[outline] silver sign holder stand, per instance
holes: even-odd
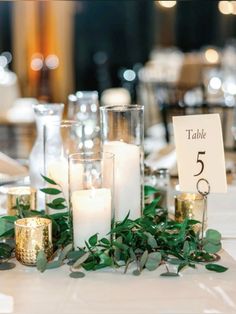
[[[203,240],[205,224],[205,220],[207,212],[207,196],[209,195],[210,191],[210,185],[207,179],[203,178],[200,178],[197,182],[196,187],[199,194],[203,196],[204,200],[203,216],[202,219],[201,237]]]

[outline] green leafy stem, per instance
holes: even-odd
[[[38,212],[31,211],[25,208],[20,210],[21,216],[25,217],[38,215],[52,220],[54,253],[50,260],[48,261],[44,252],[40,250],[37,257],[37,267],[39,271],[43,272],[48,269],[57,268],[65,264],[70,265],[70,277],[75,278],[81,278],[86,275],[81,269],[88,271],[111,267],[118,268],[123,267],[125,274],[130,265],[136,265],[132,273],[136,276],[140,275],[144,269],[150,271],[154,271],[161,265],[165,265],[166,271],[160,276],[179,276],[180,271],[187,267],[196,268],[197,264],[205,263],[205,268],[211,271],[224,272],[227,268],[213,262],[220,258],[217,253],[221,250],[221,236],[219,232],[208,228],[203,239],[195,226],[199,225],[199,221],[186,219],[181,223],[172,220],[168,218],[167,211],[159,207],[159,199],[153,199],[149,204],[144,207],[141,217],[135,220],[129,219],[129,212],[123,221],[113,223],[110,234],[105,238],[99,238],[99,234],[96,233],[89,238],[84,247],[73,249],[72,242],[72,231],[69,213],[59,213],[51,215],[46,215],[44,211]],[[0,240],[4,240],[5,243],[0,243],[0,259],[5,260],[11,257],[14,253],[14,249],[6,243],[6,239],[14,238],[14,221],[20,217],[17,216],[6,216],[0,218]],[[59,195],[61,191],[56,182],[44,176],[44,179],[51,185],[58,186],[40,190],[49,195]],[[145,186],[145,196],[147,200],[158,191],[152,187]],[[62,206],[55,208],[59,204],[65,204],[65,199],[60,197],[53,200],[53,209],[62,210]],[[169,270],[171,264],[174,266],[175,272]]]

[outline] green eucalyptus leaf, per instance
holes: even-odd
[[[48,263],[47,262],[46,269],[52,269],[59,268],[62,264],[63,263],[59,260],[55,260],[57,261],[53,261]]]
[[[87,252],[81,256],[73,265],[73,268],[78,268],[89,258],[90,254],[90,252]]]
[[[69,259],[76,260],[78,259],[85,254],[85,251],[83,250],[78,250],[76,251],[70,251],[67,256]]]
[[[183,263],[183,260],[176,258],[170,258],[169,260],[168,258],[168,263],[172,264],[173,265],[179,265]]]
[[[137,269],[133,271],[133,275],[138,276],[141,274],[140,270]]]
[[[69,276],[72,278],[77,279],[77,278],[81,278],[85,277],[85,274],[82,272],[77,271],[75,272],[71,272]]]
[[[106,238],[103,238],[99,241],[103,244],[106,245],[110,245],[110,241]]]
[[[188,265],[188,263],[187,262],[183,262],[179,264],[177,271],[179,273],[182,269]]]
[[[152,246],[151,247],[151,248],[156,249],[158,247],[157,242],[154,236],[149,233],[146,233],[146,234],[148,237],[148,242],[147,240],[148,245]]]
[[[150,271],[152,271],[156,269],[159,265],[161,261],[162,257],[161,253],[159,252],[153,252],[149,254],[146,262],[145,267]]]
[[[40,272],[44,272],[46,270],[47,264],[47,260],[45,252],[42,250],[40,250],[37,255],[36,264],[37,268]]]
[[[204,266],[206,267],[205,268],[208,270],[212,271],[219,272],[219,273],[224,272],[228,270],[228,268],[218,264],[208,264]]]
[[[125,250],[124,251],[129,249],[128,245],[121,243],[117,241],[113,241],[113,245],[119,249],[121,250]]]
[[[2,218],[5,222],[6,221],[10,223],[14,223],[16,220],[20,219],[16,216],[4,216],[0,218],[0,221]]]
[[[57,195],[61,193],[63,193],[59,190],[54,188],[44,188],[40,189],[40,191],[46,194],[53,195]]]
[[[47,182],[53,185],[58,185],[56,182],[48,177],[45,176],[41,174],[42,178]]]
[[[221,243],[219,244],[213,244],[209,242],[209,243],[204,244],[203,248],[207,253],[214,254],[220,251],[222,247]]]
[[[98,234],[97,233],[95,234],[94,235],[90,237],[88,241],[91,246],[95,246],[97,244],[98,238]]]
[[[190,251],[190,246],[188,241],[185,241],[183,247],[183,251],[185,259],[188,255]]]
[[[140,270],[142,270],[145,265],[148,258],[148,252],[149,251],[145,250],[140,259]]]
[[[9,245],[5,243],[0,243],[0,260],[3,259],[9,259],[11,256],[13,248]]]
[[[144,188],[144,196],[146,197],[154,194],[158,192],[159,191],[155,188],[151,186],[145,185]]]
[[[55,199],[51,202],[55,205],[57,205],[65,202],[66,201],[65,198],[57,198]]]
[[[212,229],[208,229],[206,232],[206,233],[205,237],[207,241],[211,242],[213,244],[219,244],[221,240],[221,234],[217,231]]]
[[[69,244],[65,247],[64,248],[61,252],[59,256],[58,260],[62,263],[65,258],[67,257],[68,253],[72,250],[73,246],[71,243]]]
[[[109,257],[106,253],[102,253],[99,255],[100,261],[100,263],[103,265],[107,266],[111,266],[112,264],[112,260],[110,256]]]
[[[1,217],[0,220],[0,237],[4,236],[7,232],[11,232],[13,231],[14,233],[14,221],[9,221],[9,218],[5,219],[3,218],[5,217]]]
[[[159,276],[166,277],[178,277],[179,275],[180,274],[173,272],[168,272],[170,271],[163,273]]]
[[[129,253],[131,260],[136,260],[136,256],[132,247],[129,248]]]
[[[14,268],[17,266],[13,263],[7,262],[3,262],[5,263],[0,263],[0,271],[13,269]]]
[[[144,216],[155,216],[156,212],[156,208],[159,201],[160,201],[161,197],[159,195],[159,197],[155,199],[151,202],[152,203],[146,206],[145,207],[143,211]]]
[[[67,208],[67,206],[61,203],[57,204],[52,203],[48,203],[46,204],[49,208],[57,210],[62,210],[66,208]]]

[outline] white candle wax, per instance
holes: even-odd
[[[93,234],[97,233],[99,234],[99,238],[106,237],[110,231],[111,227],[111,189],[100,188],[102,189],[96,189],[82,190],[76,191],[72,193],[73,222],[74,247],[84,247],[86,242]]]
[[[119,141],[112,141],[104,144],[103,148],[104,152],[108,152],[114,154],[114,196],[115,216],[116,220],[120,221],[124,219],[128,212],[130,211],[130,218],[133,219],[140,217],[141,213],[141,186],[140,163],[140,147],[133,144],[129,144]],[[105,171],[109,171],[108,167]]]
[[[48,177],[55,181],[61,188],[65,199],[66,199],[67,204],[69,204],[69,188],[68,183],[69,185],[68,170],[68,163],[65,158],[60,160],[56,160],[48,165]],[[71,187],[73,190],[77,189],[82,188],[82,174],[83,166],[80,164],[74,164],[72,165],[71,166]],[[57,211],[49,209],[51,213],[55,212]]]

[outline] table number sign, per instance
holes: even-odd
[[[219,114],[206,114],[202,115],[193,115],[173,117],[174,134],[176,149],[180,191],[199,192],[199,190],[214,193],[225,193],[227,189],[224,152],[221,123]]]

